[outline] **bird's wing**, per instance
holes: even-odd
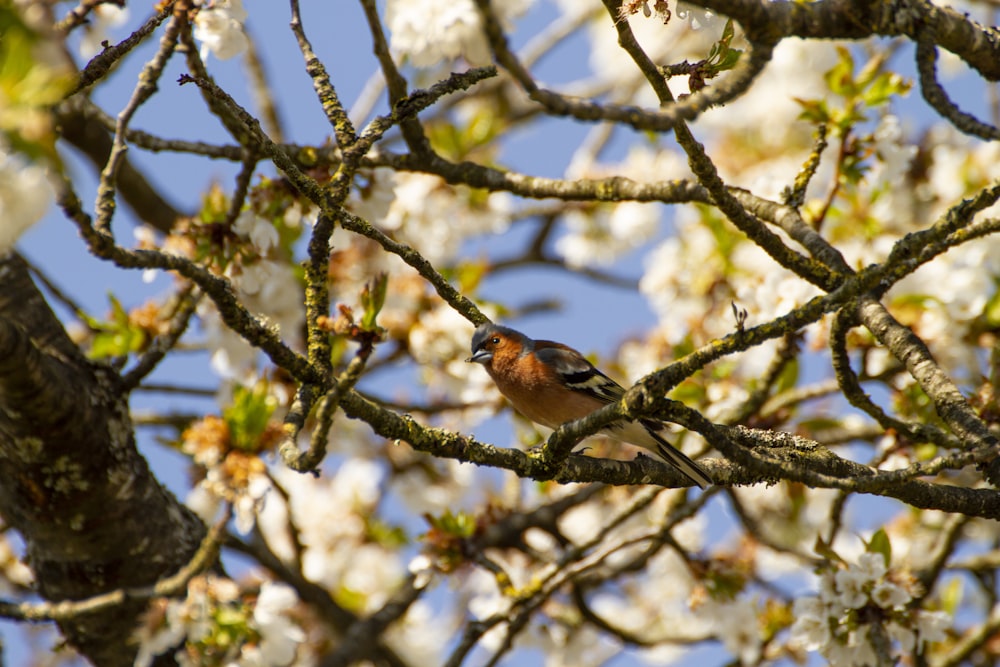
[[[554,369],[566,386],[574,391],[582,393],[607,404],[617,401],[624,395],[625,389],[595,367],[578,352],[559,344],[539,340],[534,355]]]
[[[555,371],[561,381],[572,390],[588,396],[606,404],[620,400],[626,391],[623,387],[597,369],[578,352],[560,344],[547,341],[536,341],[535,356]],[[664,426],[655,419],[643,419],[636,422],[617,422],[604,430],[615,437],[655,452],[697,485],[704,489],[714,483],[701,467],[659,435],[658,431]]]

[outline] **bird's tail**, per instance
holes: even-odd
[[[675,467],[694,483],[702,489],[714,484],[714,482],[702,468],[682,452],[673,446],[656,432],[649,424],[642,423],[646,430],[657,443],[656,453],[668,463]]]

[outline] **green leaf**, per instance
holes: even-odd
[[[111,307],[110,321],[104,322],[88,316],[83,316],[86,324],[95,331],[88,355],[90,359],[102,359],[114,357],[123,357],[144,349],[149,340],[147,332],[131,322],[127,311],[115,295],[109,293],[108,297]]]
[[[374,542],[385,548],[396,549],[407,545],[409,542],[405,529],[400,526],[392,525],[378,518],[371,517],[366,520],[366,536]]]
[[[852,56],[850,50],[838,45],[837,50],[840,57],[838,63],[824,74],[824,78],[831,92],[848,97],[852,97],[857,89],[854,79],[854,61]]]
[[[113,357],[123,357],[142,348],[146,340],[142,332],[123,330],[118,331],[102,332],[95,335],[88,356],[92,359],[101,359]]]
[[[743,49],[728,49],[719,63],[715,68],[715,71],[720,72],[732,69],[737,63],[743,53]]]
[[[1000,290],[995,291],[986,304],[983,311],[983,316],[987,324],[990,328],[994,328],[1000,325]]]
[[[741,49],[734,49],[730,46],[735,33],[732,19],[728,19],[719,41],[713,44],[705,61],[704,75],[707,79],[716,76],[721,72],[732,69],[738,61],[742,53]]]
[[[0,7],[0,134],[12,148],[33,160],[44,158],[53,166],[62,166],[55,148],[56,135],[50,109],[64,98],[74,84],[74,74],[68,66],[54,65],[51,59],[39,57],[39,51],[49,47],[55,48],[55,44],[37,32],[23,20],[21,13],[11,2],[1,2]]]
[[[373,280],[366,284],[361,293],[360,298],[364,311],[360,325],[363,331],[378,331],[376,319],[385,302],[388,282],[387,274],[383,272],[378,274]]]
[[[813,548],[815,553],[825,559],[835,563],[847,564],[842,557],[834,551],[831,545],[820,537],[817,535]]]
[[[803,108],[798,118],[816,124],[825,124],[830,122],[832,118],[829,108],[824,100],[816,99],[811,99],[793,98],[795,102]]]
[[[368,598],[364,593],[344,586],[341,586],[334,591],[333,595],[336,602],[347,610],[360,613],[365,609]]]
[[[248,452],[258,451],[260,438],[268,424],[277,406],[277,399],[270,394],[267,382],[259,381],[251,388],[236,386],[233,391],[233,399],[231,404],[223,410],[223,419],[229,428],[233,446],[237,449]]]
[[[866,550],[870,553],[882,554],[887,569],[891,566],[891,546],[889,538],[884,529],[880,528],[872,535],[871,540],[866,543]]]
[[[875,107],[883,105],[890,101],[893,97],[907,94],[912,86],[912,83],[894,72],[884,72],[875,77],[862,94],[862,100],[867,107]]]
[[[963,584],[962,579],[956,577],[951,579],[941,592],[940,599],[943,611],[951,615],[955,615],[961,603],[963,596]]]
[[[427,515],[426,517],[432,526],[445,533],[454,537],[465,538],[471,537],[475,533],[476,525],[476,520],[474,516],[464,512],[460,512],[454,515],[450,510],[446,510],[443,514],[437,517]]]
[[[729,46],[735,34],[734,27],[734,23],[732,18],[728,18],[724,27],[719,43],[727,47]]]
[[[784,365],[784,367],[778,377],[775,387],[776,393],[787,391],[795,387],[799,377],[799,363],[798,358],[794,358]]]
[[[113,294],[109,293],[108,296],[112,309],[113,320],[116,324],[123,325],[128,323],[128,313],[118,299]]]

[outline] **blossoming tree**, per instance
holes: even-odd
[[[993,3],[722,2],[401,0],[326,3],[163,0],[155,8],[123,2],[0,2],[0,510],[6,529],[0,548],[7,646],[105,665],[239,665],[690,664],[993,664],[1000,656],[998,399],[1000,112],[993,84],[1000,76]],[[599,363],[630,388],[623,400],[549,435],[509,413],[481,367],[465,363],[472,329],[489,318],[591,350],[600,331],[617,333]],[[616,419],[660,418],[717,483],[701,493],[659,461],[590,435]],[[50,256],[46,237],[26,261],[15,244],[49,209],[55,230],[117,272],[108,315],[83,306],[78,295],[101,290],[82,269]],[[289,128],[305,113],[323,117],[323,131],[293,143]],[[286,46],[298,59],[275,79],[272,60]],[[944,90],[958,62],[959,103]],[[39,640],[25,630],[37,621],[54,633]],[[190,396],[182,410],[164,396]],[[173,139],[171,121],[192,133]],[[224,74],[238,61],[246,78]]]

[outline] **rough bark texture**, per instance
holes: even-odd
[[[153,478],[145,459],[137,452],[125,394],[120,388],[118,375],[113,369],[88,361],[70,340],[30,278],[25,263],[15,255],[0,256],[0,418],[0,513],[9,525],[22,533],[41,596],[52,601],[83,599],[107,591],[149,585],[187,563],[205,533],[204,524]],[[132,665],[135,647],[127,641],[146,602],[136,601],[59,624],[64,635],[75,648],[97,665]]]

